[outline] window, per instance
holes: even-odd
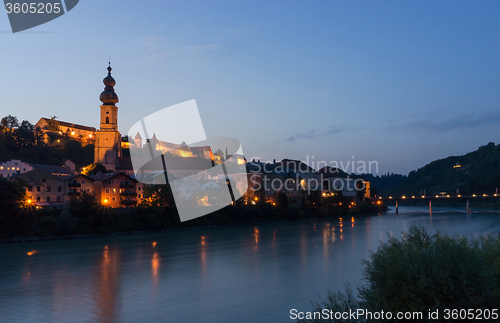
[[[141,188],[143,187],[139,186],[138,189],[138,191],[141,191]]]
[[[120,181],[120,185],[124,185],[124,181]]]
[[[57,202],[60,202],[60,197],[58,195],[57,199]]]
[[[43,178],[42,181],[44,184],[46,181],[46,179]]]
[[[90,193],[90,189],[85,190],[88,192],[86,193]]]
[[[112,193],[116,193],[116,189],[113,188],[112,191]]]
[[[109,111],[106,111],[106,114],[109,115]]]
[[[50,197],[49,195],[46,199],[47,202],[50,202]]]
[[[38,196],[37,199],[37,201],[40,201],[40,196]]]
[[[29,190],[31,193],[32,189],[32,186],[29,186],[28,188],[28,192]]]
[[[49,186],[47,186],[46,190],[48,191],[46,192],[51,192],[51,187]]]
[[[37,192],[40,192],[41,190],[40,186],[37,186]]]
[[[112,183],[109,179],[107,182],[107,185],[111,185]]]
[[[109,124],[109,117],[106,117],[106,122],[104,123]]]
[[[141,194],[138,194],[138,198],[141,198]]]
[[[116,198],[114,197],[112,197],[112,201],[115,202],[116,200]]]
[[[110,191],[109,187],[108,189],[107,187],[105,190],[105,193],[109,193]]]
[[[58,192],[62,192],[62,187],[60,186],[58,186]]]

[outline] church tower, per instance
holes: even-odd
[[[108,74],[103,80],[105,87],[104,91],[100,95],[100,99],[103,103],[100,107],[100,130],[96,132],[96,136],[94,158],[94,163],[102,163],[107,169],[115,171],[118,166],[119,157],[121,157],[121,136],[118,131],[117,116],[118,108],[115,104],[119,102],[117,94],[114,91],[115,81],[111,74],[112,69],[109,64],[108,69]]]

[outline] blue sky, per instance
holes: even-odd
[[[61,18],[24,32],[12,34],[6,13],[0,16],[1,67],[0,72],[0,115],[12,114],[35,123],[41,117],[57,116],[61,120],[98,127],[100,98],[109,55],[111,59],[119,99],[119,127],[123,134],[140,118],[168,106],[195,98],[208,136],[229,136],[240,140],[247,158],[258,157],[263,160],[288,158],[333,161],[378,161],[380,173],[392,172],[407,173],[439,158],[466,153],[490,142],[500,143],[500,1],[444,1],[246,1],[98,1],[86,0]]]

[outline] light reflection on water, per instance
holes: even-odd
[[[432,221],[427,208],[410,208],[400,207],[398,216],[392,212],[365,218],[354,217],[286,223],[218,228],[205,228],[163,233],[75,240],[0,245],[0,322],[129,322],[146,321],[181,322],[289,322],[289,309],[310,310],[310,300],[317,300],[318,295],[324,296],[327,288],[342,288],[348,280],[354,288],[359,284],[362,272],[361,259],[369,257],[369,251],[378,248],[379,240],[387,241],[388,236],[397,236],[416,222],[433,231],[444,228],[449,232],[469,236],[500,231],[499,213],[466,214],[460,210],[433,208]]]

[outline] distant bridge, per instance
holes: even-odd
[[[380,197],[376,198],[377,200],[382,201],[395,201],[396,213],[398,213],[398,202],[403,201],[410,200],[414,200],[429,201],[429,211],[432,216],[432,200],[459,200],[463,199],[467,201],[466,212],[471,212],[469,205],[469,199],[480,199],[499,198],[500,194],[496,193],[494,194],[484,194],[460,195],[455,195],[441,194],[432,196],[428,196],[422,195],[418,196],[414,195],[410,196],[405,196],[405,195],[397,197],[396,196]]]
[[[480,199],[495,198],[499,198],[500,194],[474,194],[470,195],[433,195],[435,196],[430,195],[424,196],[425,195],[399,196],[377,197],[376,200],[387,201],[391,201],[414,200],[439,200],[462,199]]]

